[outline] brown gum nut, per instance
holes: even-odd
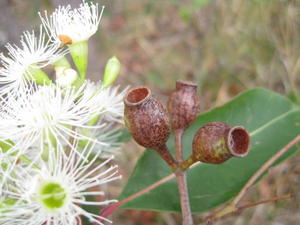
[[[176,81],[176,89],[170,96],[168,103],[168,110],[170,117],[172,127],[174,130],[179,129],[186,129],[196,118],[199,112],[199,106],[200,100],[197,94],[197,86],[195,83],[188,81]]]
[[[169,120],[165,109],[161,103],[151,95],[150,89],[146,87],[138,87],[130,90],[127,94],[124,99],[125,107],[124,114],[125,124],[131,134],[137,143],[147,148],[157,149],[164,145],[168,139],[170,132]]]
[[[193,144],[193,154],[196,159],[203,162],[217,164],[222,163],[232,157],[243,157],[247,155],[249,151],[250,143],[250,137],[246,129],[240,126],[236,126],[232,127],[226,123],[222,122],[211,122],[200,128],[194,137]]]

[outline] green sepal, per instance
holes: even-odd
[[[30,65],[27,70],[25,74],[24,73],[25,78],[29,81],[34,81],[38,84],[44,85],[49,85],[53,82],[51,80],[45,72],[39,68],[35,68],[31,66]]]
[[[74,63],[77,68],[78,71],[81,79],[84,80],[86,75],[87,66],[88,60],[88,41],[83,41],[81,42],[76,43],[69,45],[69,47],[70,53],[72,57]]]

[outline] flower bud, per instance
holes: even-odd
[[[107,63],[105,69],[103,79],[103,86],[104,88],[110,86],[115,81],[118,76],[120,72],[121,64],[119,60],[114,56],[115,57],[110,58]]]
[[[165,109],[161,103],[151,95],[150,89],[143,87],[138,87],[130,90],[125,97],[124,101],[125,105],[124,116],[126,126],[133,137],[137,143],[147,148],[155,149],[156,150],[160,148],[164,145],[168,139],[170,132],[169,120]]]
[[[171,95],[168,102],[168,109],[170,116],[171,121],[171,125],[174,130],[179,129],[185,129],[194,121],[197,116],[199,112],[199,106],[200,100],[197,94],[197,85],[194,83],[186,81],[176,81],[176,89]]]
[[[59,86],[64,87],[71,86],[79,77],[77,72],[71,68],[63,67],[55,67],[56,73],[56,82]]]
[[[199,161],[207,163],[219,164],[224,162],[233,156],[236,157],[243,157],[247,155],[249,151],[250,141],[250,137],[246,129],[241,126],[236,126],[230,127],[227,123],[221,122],[211,122],[200,128],[194,137],[193,142],[193,158]]]

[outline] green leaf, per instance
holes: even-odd
[[[289,99],[267,90],[260,88],[256,88],[242,94],[223,106],[201,115],[198,118],[186,132],[184,135],[183,145],[186,158],[191,154],[191,145],[194,134],[200,127],[209,122],[216,121],[221,121],[226,122],[232,125],[242,125],[247,128],[251,136],[251,149],[249,155],[244,158],[234,158],[221,165],[203,164],[199,164],[188,171],[188,182],[191,205],[193,213],[197,213],[209,210],[226,202],[233,198],[250,178],[262,165],[267,160],[300,133],[300,108],[293,104]],[[150,150],[146,150],[144,155],[139,160],[120,198],[123,199],[145,188],[171,173],[169,169],[154,151]],[[175,212],[180,212],[180,205],[178,195],[178,191],[175,178],[159,186],[146,194],[132,200],[121,207],[125,208],[149,210]],[[285,154],[281,159],[286,158],[297,150],[295,147]],[[173,135],[168,142],[170,149],[174,150]]]

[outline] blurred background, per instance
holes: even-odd
[[[101,5],[106,5],[99,32],[91,39],[90,52],[89,77],[94,80],[101,80],[101,73],[107,60],[114,55],[118,57],[122,64],[121,75],[117,82],[123,87],[129,86],[148,85],[155,94],[165,101],[175,85],[176,79],[188,79],[198,83],[201,100],[201,110],[205,111],[211,108],[225,103],[242,91],[259,86],[276,91],[299,103],[300,83],[300,0],[125,0],[94,0]],[[218,225],[224,224],[237,225],[300,225],[299,205],[300,175],[300,156],[294,157],[272,169],[259,185],[251,189],[245,200],[247,202],[253,202],[279,195],[291,193],[295,194],[295,199],[266,204],[245,211],[239,215],[233,215],[215,224]],[[45,10],[52,11],[56,6],[70,4],[76,7],[82,1],[78,0],[33,0],[29,1],[13,0],[0,0],[0,50],[5,52],[4,45],[8,42],[17,44],[23,31],[37,29],[40,23],[37,12]],[[129,210],[120,210],[110,218],[118,225],[175,225],[180,224],[180,216],[169,213],[160,213]],[[107,187],[110,196],[114,198],[119,194],[143,149],[132,142],[128,142],[118,156],[123,180]],[[195,215],[196,219],[206,215]]]

